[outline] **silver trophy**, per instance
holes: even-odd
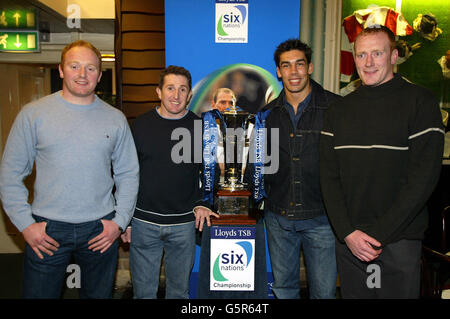
[[[219,188],[216,194],[216,208],[218,213],[221,214],[221,220],[226,219],[226,215],[234,215],[229,218],[235,217],[238,215],[248,216],[251,192],[247,189],[247,184],[243,182],[243,176],[248,156],[249,146],[249,139],[253,126],[250,121],[255,117],[251,114],[242,110],[235,105],[235,100],[233,100],[233,105],[221,113],[223,119],[219,124],[221,134],[218,136],[223,140],[218,143],[223,145],[224,163],[224,178],[222,183],[219,183]]]

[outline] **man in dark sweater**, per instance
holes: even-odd
[[[358,73],[363,83],[361,87],[330,107],[325,116],[320,146],[321,185],[328,215],[337,237],[336,248],[338,270],[343,298],[415,298],[419,297],[421,242],[427,223],[426,202],[437,182],[440,172],[444,138],[441,118],[437,101],[429,91],[406,81],[392,71],[398,55],[393,34],[386,26],[376,26],[362,30],[355,42],[354,57]]]
[[[219,216],[203,205],[200,185],[201,161],[202,156],[201,147],[202,124],[200,118],[186,108],[191,95],[191,75],[185,68],[174,66],[170,66],[162,72],[159,85],[156,90],[161,102],[161,106],[146,113],[136,119],[131,127],[137,150],[140,167],[140,182],[137,202],[131,225],[121,239],[130,243],[130,267],[135,298],[156,298],[162,257],[164,251],[164,259],[166,282],[166,298],[171,299],[189,298],[189,276],[194,263],[195,249],[195,228],[202,230],[205,220],[210,226],[210,215]]]

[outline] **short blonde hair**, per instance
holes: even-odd
[[[354,52],[356,52],[356,43],[359,38],[368,35],[379,33],[383,33],[387,35],[389,41],[390,49],[391,53],[395,48],[396,50],[396,42],[394,33],[387,27],[382,25],[375,25],[364,28],[359,34],[358,34],[354,42]]]
[[[215,91],[213,95],[213,100],[215,104],[217,102],[217,98],[220,93],[222,93],[222,92],[231,94],[234,99],[236,99],[235,93],[230,89],[228,88],[222,87],[224,88],[219,88]]]
[[[93,45],[90,42],[82,40],[78,40],[78,41],[73,42],[65,46],[61,53],[61,63],[60,63],[62,67],[64,66],[65,58],[66,55],[69,50],[75,47],[85,47],[92,50],[94,52],[98,59],[98,65],[100,73],[102,70],[102,63],[101,54],[99,50]]]

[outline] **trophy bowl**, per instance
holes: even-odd
[[[251,213],[250,201],[251,193],[248,189],[247,184],[243,182],[243,176],[248,155],[249,147],[249,138],[252,125],[250,125],[253,115],[247,112],[241,110],[234,106],[222,112],[219,125],[222,140],[224,159],[224,179],[222,183],[219,183],[219,188],[215,195],[215,210],[221,215],[220,219],[216,219],[214,223],[227,224],[254,224],[256,220],[248,215]]]

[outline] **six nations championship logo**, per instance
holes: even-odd
[[[216,25],[215,36],[216,43],[248,43],[248,0],[226,0],[228,1],[220,0],[216,0]]]
[[[243,240],[235,237],[233,238],[219,237],[211,240],[211,258],[210,265],[211,273],[210,290],[246,290],[250,291],[254,290],[254,239]]]

